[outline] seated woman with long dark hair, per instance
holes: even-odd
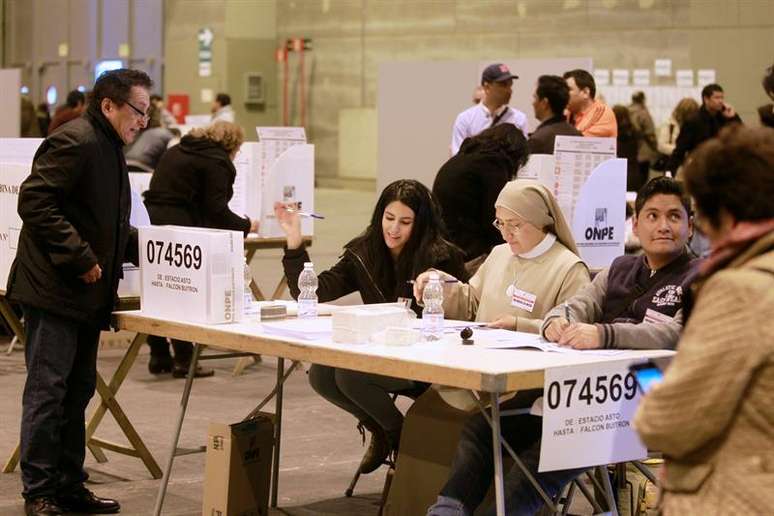
[[[430,267],[448,271],[458,277],[467,279],[462,252],[442,237],[443,226],[438,207],[429,190],[416,180],[399,180],[388,185],[382,193],[374,209],[370,224],[363,233],[346,244],[340,260],[330,269],[319,273],[317,294],[320,302],[327,302],[357,291],[365,304],[393,302],[401,298],[412,299],[412,286],[407,282]],[[309,373],[311,385],[320,395],[357,418],[361,431],[364,426],[372,435],[369,447],[360,466],[361,473],[371,472],[380,466],[390,452],[397,447],[404,417],[392,401],[391,393],[416,389],[422,385],[417,382],[313,364]],[[277,219],[286,234],[287,247],[282,261],[291,294],[295,298],[299,296],[298,279],[305,262],[311,261],[302,240],[299,216],[284,204],[278,202],[274,208]],[[415,302],[411,307],[419,314],[420,310]]]

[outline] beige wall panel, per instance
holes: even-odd
[[[377,113],[375,108],[355,108],[339,110],[338,145],[339,167],[339,176],[361,178],[375,179],[377,167]]]
[[[51,61],[59,59],[59,44],[68,42],[68,28],[66,23],[52,23],[52,20],[66,20],[68,12],[67,7],[67,3],[55,0],[34,0],[34,24],[35,30],[33,36],[35,39],[34,45],[36,57],[44,61]]]
[[[366,35],[427,35],[448,33],[454,31],[455,21],[455,0],[437,0],[426,2],[419,2],[415,0],[404,0],[378,1],[366,2],[365,23],[364,28]]]
[[[228,69],[227,78],[228,92],[231,96],[233,108],[236,112],[236,121],[244,128],[247,141],[257,141],[255,127],[276,125],[278,121],[278,114],[276,70],[277,66],[274,57],[275,39],[267,39],[227,38],[228,52]],[[265,103],[261,106],[245,105],[246,92],[244,75],[249,72],[260,73],[263,77]]]
[[[102,0],[103,5],[101,15],[101,46],[100,59],[118,59],[121,45],[130,43],[129,25],[130,13],[130,3],[125,0]],[[121,59],[125,59],[122,55]]]
[[[366,39],[365,50],[365,90],[364,105],[368,106],[376,104],[378,67],[381,63],[401,61],[436,60],[473,60],[490,59],[494,62],[518,56],[518,38],[514,35],[469,35],[464,39],[451,36],[418,36],[412,37],[370,37]],[[472,91],[476,84],[472,83],[465,87]],[[463,96],[466,102],[470,97],[470,91]],[[447,86],[439,82],[435,87],[442,88]],[[411,78],[407,76],[406,81],[411,82]],[[414,86],[419,93],[419,85]]]
[[[91,60],[95,60],[97,56],[97,0],[70,0],[68,9],[69,37],[70,55],[78,58],[87,57]]]
[[[743,33],[737,29],[691,30],[691,47],[693,51],[692,60],[696,69],[705,68],[717,69],[717,81],[724,88],[727,102],[735,107],[744,121],[754,125],[758,123],[757,107],[767,101],[761,85],[761,79],[767,66],[771,66],[772,54],[773,32],[771,28],[763,29],[747,29]],[[735,45],[729,45],[728,41],[734,41]]]
[[[225,30],[223,2],[218,0],[167,0],[166,7],[165,54],[164,88],[166,93],[188,93],[190,97],[190,114],[204,114],[210,112],[210,103],[201,103],[200,93],[203,88],[212,89],[214,94],[226,87],[226,73],[227,67]],[[198,43],[197,36],[199,29],[209,27],[214,32],[212,71],[211,77],[198,77]]]
[[[334,176],[338,170],[338,124],[339,110],[345,108],[360,107],[362,103],[362,65],[359,38],[322,38],[314,42],[314,61],[309,96],[309,111],[307,128],[309,135],[315,145],[316,173],[320,175]]]
[[[458,32],[473,32],[493,34],[498,33],[512,33],[524,31],[540,31],[566,29],[570,27],[587,25],[587,6],[588,0],[578,0],[574,2],[568,2],[564,0],[490,0],[480,1],[458,0],[456,15]]]
[[[739,23],[739,4],[756,0],[689,0],[688,9],[688,19],[685,23],[692,27],[714,27],[733,26]]]
[[[228,0],[225,7],[226,11],[225,24],[226,35],[230,38],[243,38],[274,39],[277,35],[276,27],[277,11],[277,0]]]
[[[749,0],[740,2],[739,7],[739,23],[742,25],[753,25],[753,26],[765,24],[771,25],[774,20],[774,0]]]
[[[6,3],[6,20],[3,35],[5,42],[6,55],[4,65],[15,65],[27,62],[31,63],[33,59],[35,46],[34,33],[34,2],[27,2],[15,1]]]
[[[362,24],[363,2],[359,0],[283,0],[277,3],[277,34],[282,39],[290,37],[307,37],[311,38],[360,36],[362,31]]]
[[[614,26],[616,30],[629,29],[654,29],[673,26],[673,3],[668,0],[590,0],[588,6],[588,18],[590,27],[608,30]]]

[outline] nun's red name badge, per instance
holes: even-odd
[[[511,297],[511,304],[512,306],[526,311],[530,313],[533,311],[536,300],[536,295],[526,291],[514,287]]]

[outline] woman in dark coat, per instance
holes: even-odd
[[[330,269],[319,274],[317,295],[321,302],[331,301],[356,291],[360,293],[364,303],[394,302],[400,298],[412,299],[412,308],[419,314],[421,309],[412,298],[413,289],[409,281],[432,266],[461,278],[467,278],[462,252],[442,237],[443,225],[437,204],[428,189],[416,180],[399,180],[388,185],[382,193],[375,207],[370,224],[364,232],[346,245],[340,260]],[[314,364],[309,371],[310,382],[315,391],[332,403],[349,412],[359,420],[358,428],[369,430],[372,434],[370,445],[360,465],[360,473],[368,473],[379,467],[391,451],[397,448],[403,417],[391,398],[392,393],[409,391],[418,392],[427,386],[418,382],[324,366]],[[282,263],[293,298],[299,295],[298,281],[304,262],[311,261],[302,241],[299,215],[284,204],[276,203],[275,214],[288,240]]]
[[[458,154],[449,159],[440,169],[433,184],[433,194],[440,205],[443,219],[450,241],[465,251],[466,262],[487,255],[494,246],[503,243],[501,233],[491,225],[495,218],[494,203],[505,184],[516,177],[517,170],[526,163],[529,153],[523,133],[512,124],[500,124],[464,141]]]
[[[176,225],[241,231],[245,233],[257,231],[258,221],[237,215],[229,209],[228,204],[233,195],[233,186],[236,176],[233,160],[244,139],[243,130],[231,122],[218,122],[207,127],[195,129],[181,139],[180,143],[165,152],[152,176],[149,189],[143,194],[152,225]],[[166,338],[150,335],[147,340],[151,348],[150,373],[157,374],[172,371],[174,377],[186,377],[192,354],[192,345],[188,342],[171,340],[176,354],[172,360]],[[196,376],[211,376],[213,371],[199,367]]]

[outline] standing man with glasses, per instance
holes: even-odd
[[[147,125],[151,79],[142,71],[122,69],[103,73],[94,85],[93,98],[84,116],[59,128],[42,143],[34,158],[30,176],[20,186],[18,210],[23,222],[16,257],[9,276],[7,298],[22,305],[27,337],[25,356],[28,373],[23,395],[20,462],[26,515],[54,515],[66,512],[113,513],[121,511],[118,501],[98,497],[83,486],[88,476],[83,467],[85,455],[85,410],[95,390],[97,350],[100,330],[108,327],[125,258],[137,263],[137,232],[129,224],[131,201],[127,169],[122,149]]]

